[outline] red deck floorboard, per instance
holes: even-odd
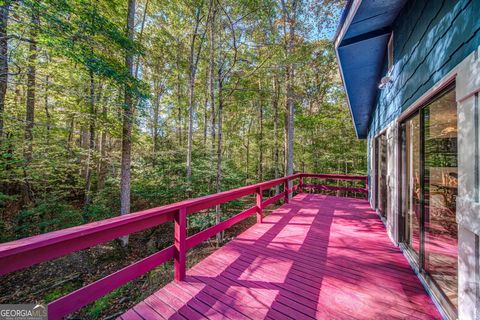
[[[365,200],[309,194],[300,194],[265,218],[263,223],[255,225],[190,269],[184,282],[169,284],[121,316],[123,319],[314,319],[442,319],[439,313],[402,254],[389,240],[383,224]]]

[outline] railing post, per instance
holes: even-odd
[[[303,178],[301,175],[299,178],[299,186],[298,190],[299,188],[299,193],[303,193]]]
[[[262,223],[263,215],[262,203],[263,201],[262,188],[257,188],[256,192],[256,196],[257,218],[257,223]]]
[[[175,281],[183,281],[185,277],[186,271],[186,209],[187,208],[183,207],[175,213],[174,228],[174,245],[175,249],[174,262],[174,277]]]
[[[366,200],[369,200],[369,191],[368,180],[368,176],[365,180],[365,188],[367,192],[366,193]]]
[[[289,203],[289,193],[288,182],[289,182],[287,178],[284,182],[284,203]]]

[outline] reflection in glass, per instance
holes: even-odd
[[[407,193],[406,198],[406,242],[418,257],[420,250],[420,222],[421,208],[420,195],[421,191],[420,180],[420,118],[418,114],[416,116],[407,121],[405,125],[406,163],[406,189]]]
[[[425,223],[425,269],[454,306],[457,307],[457,234],[456,211],[456,201],[458,181],[457,176],[457,116],[455,96],[455,91],[450,91],[432,103],[424,109],[425,127],[424,137],[425,141],[425,207],[424,211]]]
[[[388,174],[387,165],[387,143],[386,134],[382,134],[377,138],[378,154],[378,170],[377,174],[378,178],[378,196],[379,194],[378,203],[378,210],[381,215],[384,216],[386,215],[387,203],[387,172]]]

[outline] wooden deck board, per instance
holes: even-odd
[[[189,270],[185,282],[169,284],[121,316],[122,319],[204,319],[394,319],[442,319],[439,313],[400,251],[389,240],[383,224],[365,200],[308,194],[300,194],[265,218],[263,224],[256,224]]]

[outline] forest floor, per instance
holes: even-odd
[[[128,248],[124,249],[115,241],[110,242],[100,245],[12,273],[1,278],[0,295],[0,303],[48,303],[75,290],[110,274],[163,248],[171,245],[173,237],[173,227],[171,223],[130,235]],[[82,309],[69,317],[71,319],[111,319],[115,318],[160,288],[173,280],[173,262],[169,261],[144,275],[115,290]],[[189,251],[187,256],[188,268],[193,266],[219,248],[216,242],[214,237]],[[255,223],[257,218],[253,215],[225,231],[223,245]],[[265,210],[264,214],[268,215],[276,206],[272,206]]]

